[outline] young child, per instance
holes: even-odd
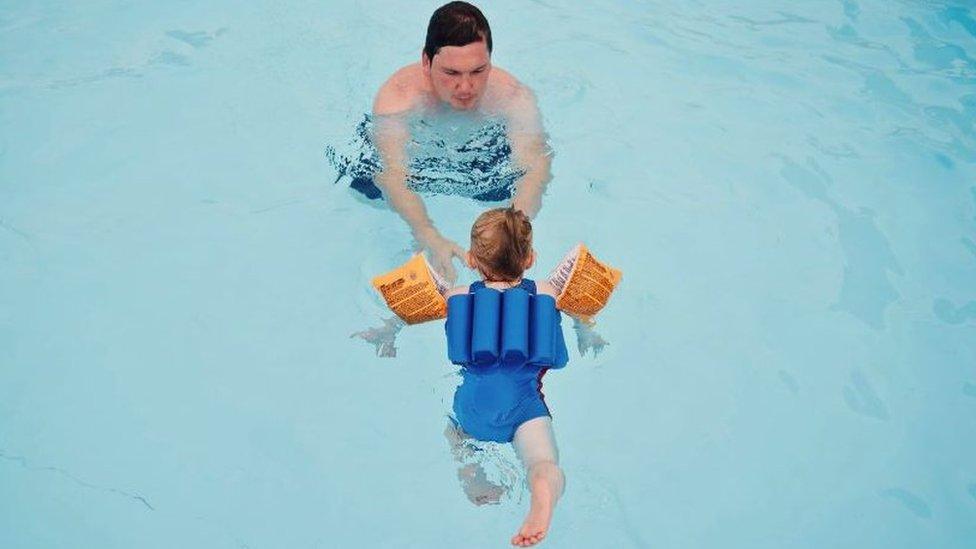
[[[528,362],[502,364],[500,358],[497,363],[484,367],[464,366],[461,371],[463,381],[456,391],[453,406],[460,437],[512,443],[525,468],[531,495],[530,509],[521,527],[511,540],[513,546],[533,546],[544,538],[549,527],[554,507],[564,488],[565,479],[558,460],[558,454],[549,411],[541,391],[542,377],[550,366],[558,367],[563,364],[540,365]],[[502,292],[519,287],[531,295],[556,297],[555,288],[547,282],[534,282],[522,276],[533,264],[536,256],[532,248],[532,226],[526,215],[512,208],[498,208],[482,213],[471,228],[471,247],[467,257],[468,266],[479,272],[483,280],[453,289],[447,294],[450,319],[453,296],[471,294],[485,286]],[[564,349],[561,330],[557,323],[555,336]]]

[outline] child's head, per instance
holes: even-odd
[[[470,249],[468,253],[468,263],[470,267],[479,271],[487,281],[515,281],[520,279],[524,271],[532,266],[535,256],[532,246],[532,226],[527,216],[519,210],[510,207],[488,210],[479,216],[472,227]]]

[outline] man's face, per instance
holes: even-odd
[[[430,78],[435,95],[442,101],[449,103],[454,109],[465,110],[474,108],[485,91],[491,66],[489,54],[484,40],[463,46],[442,46],[432,60],[423,55],[423,68]]]

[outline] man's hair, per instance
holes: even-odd
[[[490,56],[492,49],[491,31],[487,20],[478,8],[466,2],[460,1],[454,1],[440,7],[433,13],[429,22],[424,49],[424,53],[430,62],[442,46],[463,46],[480,41],[484,41]]]

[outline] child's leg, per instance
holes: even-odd
[[[526,469],[527,477],[532,495],[529,513],[519,531],[511,540],[513,545],[522,546],[534,545],[544,538],[550,523],[553,509],[564,488],[565,480],[563,473],[558,464],[558,452],[550,418],[546,416],[532,419],[520,425],[516,431],[513,442],[516,450]]]
[[[474,460],[478,449],[469,442],[473,439],[451,418],[445,430],[445,436],[450,444],[452,453],[456,461],[462,465],[458,471],[458,477],[461,482],[463,490],[470,501],[476,505],[497,504],[507,490],[505,487],[490,482],[481,464]]]

